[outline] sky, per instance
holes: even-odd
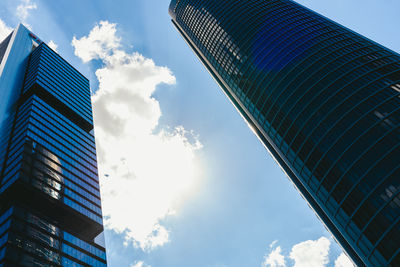
[[[287,267],[352,266],[345,254],[259,141],[172,25],[168,13],[169,0],[0,0],[0,40],[21,21],[63,57],[90,79],[101,185],[108,265],[113,266],[142,267],[179,266],[231,267],[236,266]],[[399,0],[335,0],[331,1],[299,0],[298,2],[395,51],[400,52],[398,12],[400,5]]]

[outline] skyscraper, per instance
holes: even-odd
[[[174,25],[234,105],[255,131],[257,135],[322,221],[353,260],[359,266],[400,266],[400,55],[290,0],[254,0],[240,1],[218,0],[172,0],[169,10]]]
[[[89,81],[73,67],[37,37],[20,24],[0,45],[0,230],[0,266],[106,266],[106,259],[94,136]]]

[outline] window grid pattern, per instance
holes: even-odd
[[[12,44],[19,52],[24,51],[24,57],[15,55],[8,59],[18,61],[18,78],[22,88],[8,102],[12,101],[13,112],[3,129],[8,135],[0,139],[0,145],[2,149],[2,167],[0,175],[0,195],[2,204],[0,208],[0,266],[106,266],[106,255],[102,237],[104,229],[103,225],[95,141],[93,131],[91,93],[88,80],[73,67],[45,44],[39,41],[35,35],[21,25],[16,30],[16,34],[25,36]]]
[[[171,2],[170,12],[175,24],[213,74],[221,83],[228,96],[233,95],[249,118],[272,143],[280,157],[304,186],[328,218],[340,231],[346,242],[358,255],[350,255],[355,259],[361,259],[367,266],[400,265],[400,170],[400,56],[393,52],[289,0],[278,0],[264,1],[260,0],[240,1],[234,4],[227,0],[183,0]]]
[[[23,92],[28,91],[34,84],[38,84],[55,97],[65,104],[89,123],[92,124],[92,112],[89,85],[89,81],[85,77],[72,67],[63,59],[53,51],[46,45],[43,43],[32,52],[24,86]]]
[[[33,96],[21,106],[18,114],[13,137],[2,182],[2,186],[6,185],[9,180],[24,172],[34,186],[56,199],[63,200],[65,204],[102,225],[102,216],[100,203],[99,190],[94,147],[87,145],[82,145],[84,142],[94,144],[94,136],[78,131],[72,127],[67,127],[73,124],[60,114],[54,114],[48,105],[35,96]],[[92,157],[92,162],[88,161]],[[65,135],[65,139],[61,138]]]
[[[3,253],[0,258],[0,263],[4,260],[4,256],[8,257],[8,261],[14,262],[27,266],[96,266],[101,267],[106,266],[106,255],[105,250],[93,244],[90,244],[65,231],[63,231],[56,226],[21,208],[11,208],[0,215],[0,245],[0,250],[7,248],[7,253]]]

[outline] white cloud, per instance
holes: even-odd
[[[328,255],[330,247],[330,240],[324,237],[319,238],[321,239],[315,240],[310,240],[297,244],[293,246],[289,256],[295,262],[294,267],[320,267],[325,266],[329,261]]]
[[[155,132],[161,113],[159,102],[152,95],[159,84],[175,84],[175,78],[168,68],[158,66],[151,60],[138,53],[129,53],[123,50],[120,39],[116,34],[116,25],[103,20],[92,29],[88,36],[78,39],[74,37],[71,44],[75,47],[75,54],[85,62],[95,59],[103,61],[104,67],[95,71],[99,82],[99,88],[93,97],[93,103],[96,139],[98,151],[99,165],[102,188],[102,201],[106,227],[124,234],[127,243],[131,242],[144,250],[153,249],[169,241],[169,232],[161,222],[162,218],[175,213],[180,202],[196,184],[199,178],[196,161],[196,150],[202,148],[199,140],[192,132],[185,130],[182,126],[164,129]]]
[[[17,7],[17,12],[16,14],[18,18],[19,18],[21,22],[25,22],[29,14],[29,11],[32,10],[36,9],[37,7],[36,3],[32,2],[30,1],[32,0],[21,0],[21,2]]]
[[[273,247],[275,247],[275,246],[278,242],[278,240],[274,240],[270,245],[271,250]]]
[[[352,262],[345,253],[341,253],[337,259],[336,258],[334,267],[354,267],[353,263]]]
[[[48,46],[56,52],[58,52],[57,49],[58,49],[58,45],[52,40],[50,40],[48,44]]]
[[[8,27],[5,23],[5,22],[0,19],[0,42],[1,42],[11,33],[12,29],[13,28]]]
[[[125,53],[121,50],[117,50],[120,46],[120,38],[116,36],[116,25],[108,22],[109,21],[102,21],[93,28],[88,36],[80,38],[79,40],[74,36],[71,44],[75,47],[75,55],[81,58],[83,62],[87,62],[93,59],[101,59],[106,61],[113,60],[112,53],[122,53],[121,57],[122,56],[130,56]]]
[[[269,247],[269,253],[264,256],[264,259],[261,265],[263,267],[284,267],[288,266],[301,267],[322,267],[326,266],[329,262],[330,240],[322,236],[319,240],[310,240],[299,243],[293,246],[289,255],[282,254],[282,250],[280,246],[275,247],[278,241],[276,240],[271,243]],[[335,267],[354,267],[352,262],[345,253],[341,253],[335,261],[334,264]],[[287,257],[294,261],[288,264],[285,260]]]
[[[264,256],[264,260],[262,264],[262,267],[284,267],[286,266],[285,262],[285,258],[283,254],[282,256],[282,251],[280,246],[279,246],[274,249],[273,249],[277,242],[277,240],[276,240],[270,244],[270,249],[272,250],[269,254]]]
[[[139,261],[135,262],[133,265],[132,263],[130,267],[152,267],[149,265],[144,265],[146,264],[142,261]]]

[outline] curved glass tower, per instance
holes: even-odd
[[[358,266],[400,266],[400,55],[290,0],[256,0],[240,1],[218,0],[172,0],[169,10],[173,23],[235,106],[253,128],[258,136],[334,236]]]

